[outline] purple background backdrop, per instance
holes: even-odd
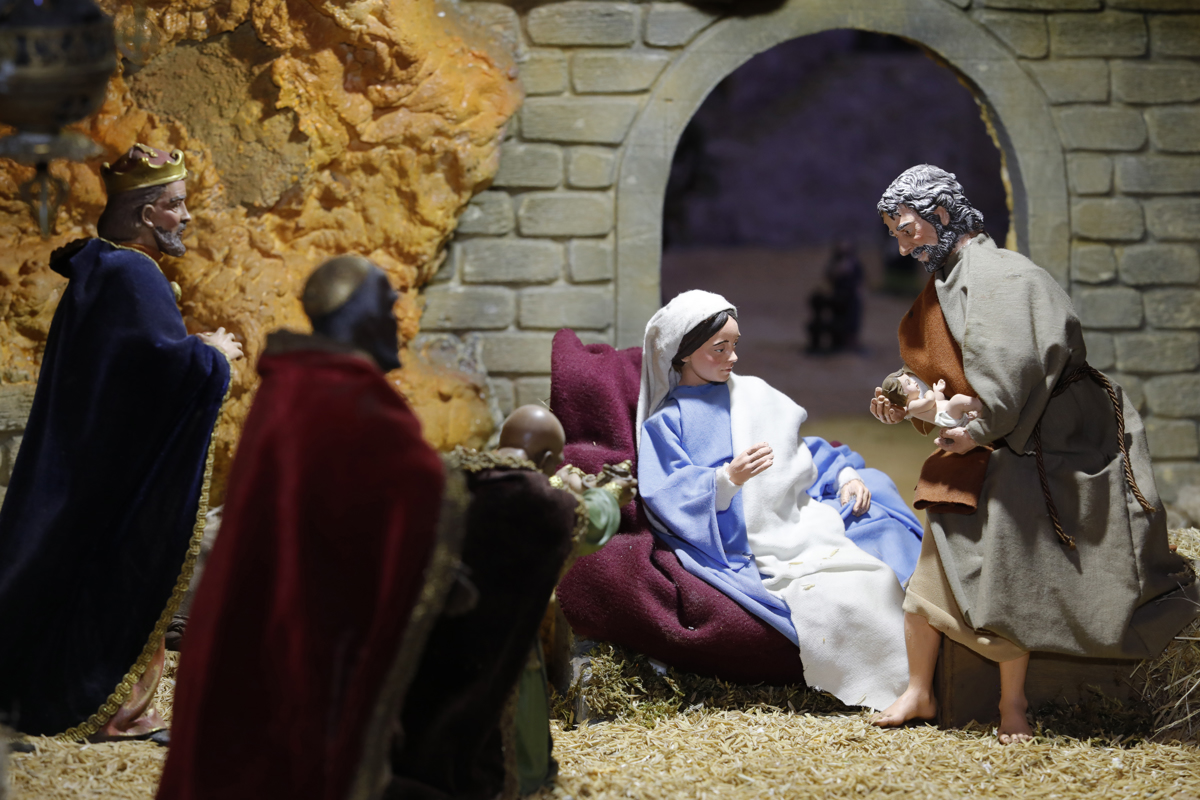
[[[826,244],[838,238],[850,238],[863,247],[881,247],[887,234],[874,209],[881,192],[902,170],[927,161],[957,174],[974,206],[983,212],[989,233],[1002,244],[1009,225],[998,152],[987,133],[973,96],[950,69],[940,66],[915,47],[894,37],[838,30],[792,40],[754,58],[725,79],[705,101],[682,136],[675,157],[664,212],[665,248],[752,246],[787,248]]]

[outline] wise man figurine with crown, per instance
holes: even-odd
[[[95,238],[78,240],[54,252],[49,266],[67,279],[47,339],[31,413],[0,514],[0,719],[23,733],[95,741],[146,737],[165,745],[170,736],[152,701],[164,664],[163,636],[186,590],[203,530],[212,466],[212,435],[228,390],[231,360],[241,358],[241,346],[225,330],[189,336],[177,305],[178,290],[158,267],[164,255],[183,255],[182,234],[189,220],[183,153],[137,144],[101,172],[109,195]]]

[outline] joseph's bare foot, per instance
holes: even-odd
[[[998,738],[1001,744],[1013,744],[1031,740],[1033,735],[1032,729],[1026,717],[1027,704],[1022,703],[1009,706],[1000,705],[1001,720],[998,732]]]
[[[937,706],[936,702],[931,693],[917,690],[910,688],[905,691],[895,702],[871,720],[872,724],[879,727],[896,727],[915,719],[927,720],[935,718]]]

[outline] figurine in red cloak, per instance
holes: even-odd
[[[172,743],[158,795],[159,800],[344,798],[362,759],[364,737],[421,588],[433,546],[444,477],[439,457],[422,439],[417,419],[383,374],[399,367],[394,304],[398,297],[380,268],[358,256],[342,256],[325,263],[308,279],[303,300],[314,334],[272,333],[258,367],[262,381],[246,423],[231,474],[224,519],[189,618],[175,698]]]

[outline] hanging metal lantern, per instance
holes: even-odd
[[[65,182],[49,174],[49,162],[55,159],[83,160],[103,152],[95,142],[80,133],[65,131],[64,127],[97,111],[104,100],[109,79],[116,67],[116,51],[112,21],[92,0],[0,0],[0,122],[15,127],[18,132],[0,140],[0,156],[37,167],[35,177],[20,187],[22,196],[32,207],[43,237],[50,236],[57,211],[69,192]]]

